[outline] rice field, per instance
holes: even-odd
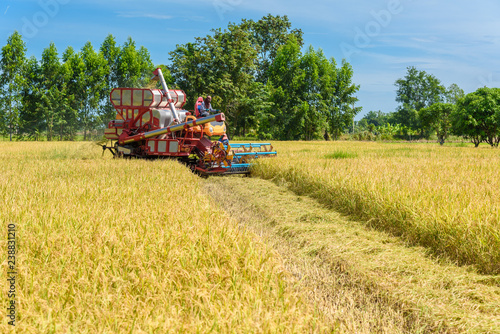
[[[367,228],[363,222],[353,220],[326,207],[308,195],[299,195],[281,185],[258,178],[209,178],[206,182],[208,193],[217,198],[227,212],[258,235],[280,253],[288,270],[300,280],[301,290],[307,292],[311,304],[317,305],[332,323],[338,324],[339,332],[364,334],[379,333],[500,333],[500,276],[478,274],[466,267],[461,267],[429,257],[425,247],[408,247],[401,239],[386,232]]]
[[[279,142],[274,145],[279,153],[277,159],[262,159],[253,170],[253,175],[285,185],[299,194],[306,194],[333,208],[362,221],[370,227],[386,231],[403,238],[408,244],[424,246],[435,256],[456,264],[469,266],[484,274],[500,274],[500,151],[488,148],[457,147],[447,146],[441,147],[435,144],[401,144],[346,142]]]
[[[251,233],[246,232],[209,197],[201,190],[200,179],[175,161],[112,160],[110,156],[101,157],[101,148],[89,143],[16,143],[0,142],[0,221],[6,237],[8,224],[16,224],[16,328],[7,324],[7,312],[9,284],[6,279],[7,265],[7,238],[0,239],[2,255],[0,332],[39,333],[83,333],[252,332],[277,333],[330,332],[332,328],[315,308],[306,302],[275,252]]]
[[[347,142],[276,142],[278,158],[260,159],[251,172],[256,180],[241,178],[199,178],[174,160],[149,161],[113,159],[93,143],[0,142],[0,220],[6,236],[9,224],[16,224],[16,333],[117,333],[215,332],[300,333],[345,332],[413,333],[498,332],[498,294],[500,267],[500,184],[499,177],[500,151],[487,148],[458,147],[429,144],[399,144]],[[3,273],[8,273],[7,238],[0,239]],[[2,276],[0,287],[2,305],[8,305],[9,282]],[[7,322],[7,308],[1,308],[0,332],[15,332]]]

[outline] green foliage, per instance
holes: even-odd
[[[100,52],[106,61],[107,65],[105,68],[105,85],[104,87],[105,93],[109,93],[114,88],[118,87],[118,72],[117,70],[119,63],[118,63],[120,51],[120,47],[117,45],[115,37],[113,35],[109,34],[102,43],[100,48]],[[105,123],[115,117],[116,111],[112,105],[109,99],[105,98],[103,102],[100,113],[102,121]]]
[[[97,125],[101,123],[97,110],[103,97],[107,95],[105,90],[106,86],[106,82],[105,78],[107,62],[101,53],[97,53],[92,46],[90,42],[87,42],[81,51],[81,56],[84,66],[83,68],[84,80],[82,80],[82,89],[79,97],[82,102],[82,105],[78,112],[80,124],[82,125],[84,132],[84,140],[87,140],[87,131],[89,131]],[[138,80],[136,75],[126,77],[130,80]]]
[[[256,22],[244,19],[240,25],[230,24],[227,30],[213,30],[211,35],[201,38],[196,38],[195,42],[177,46],[176,50],[170,53],[172,63],[169,68],[177,86],[185,90],[189,101],[194,101],[200,96],[212,95],[214,104],[225,113],[230,134],[240,136],[255,135],[263,139],[320,139],[327,129],[338,136],[361,108],[351,108],[356,99],[351,96],[360,88],[352,83],[352,69],[348,63],[344,62],[341,68],[337,69],[335,60],[326,58],[321,50],[315,50],[311,47],[303,54],[301,50],[302,44],[302,31],[292,28],[287,17],[269,15]]]
[[[274,16],[269,14],[256,22],[249,20],[243,20],[241,26],[249,31],[250,35],[250,40],[255,49],[258,50],[256,61],[257,69],[256,80],[265,84],[267,83],[269,76],[269,68],[276,58],[279,48],[287,43],[290,36],[294,36],[301,47],[303,46],[303,32],[299,29],[292,29],[292,25],[287,16]]]
[[[66,121],[67,134],[70,139],[74,139],[76,135],[76,131],[80,126],[78,114],[82,114],[77,111],[84,109],[84,99],[85,92],[83,92],[85,85],[86,78],[85,77],[85,64],[82,57],[81,52],[75,52],[72,47],[68,47],[65,51],[62,58],[67,75],[67,94],[70,99],[69,103],[69,107],[73,112],[65,119]]]
[[[302,139],[309,140],[322,138],[327,126],[334,138],[338,138],[344,127],[351,123],[354,116],[361,108],[350,108],[356,99],[352,95],[360,88],[351,82],[352,78],[352,68],[344,61],[341,68],[337,68],[334,58],[327,60],[321,49],[315,50],[310,46],[304,55],[300,50],[300,44],[292,35],[286,44],[279,49],[275,61],[270,65],[268,85],[271,93],[271,100],[275,106],[273,116],[268,124],[270,128],[265,132],[271,132],[276,139]]]
[[[362,107],[354,107],[354,104],[359,100],[353,95],[358,91],[360,86],[356,85],[352,82],[353,74],[352,66],[344,59],[342,61],[342,66],[336,70],[337,73],[334,88],[334,94],[332,97],[332,106],[329,113],[327,115],[331,133],[334,138],[338,138],[342,132],[342,130],[349,127],[355,117],[362,109]],[[331,59],[332,65],[334,64],[334,58]]]
[[[191,105],[200,96],[212,95],[213,106],[225,113],[229,136],[305,140],[339,137],[362,108],[353,106],[357,100],[354,95],[360,87],[352,83],[353,69],[345,60],[338,69],[335,59],[327,59],[322,50],[311,47],[302,53],[303,42],[301,29],[293,29],[287,16],[274,16],[270,14],[257,21],[244,20],[239,24],[230,23],[226,29],[214,29],[208,36],[195,38],[195,42],[179,45],[170,54],[171,65],[159,65],[170,88],[183,88]],[[8,116],[0,120],[0,128],[38,141],[44,131],[48,140],[75,139],[78,131],[83,130],[83,139],[88,140],[91,132],[103,126],[116,115],[109,99],[109,92],[116,87],[159,87],[149,84],[154,67],[146,48],[137,46],[130,37],[119,47],[113,35],[108,35],[97,51],[89,41],[78,52],[69,46],[60,57],[53,42],[44,51],[40,62],[34,57],[24,60],[25,45],[17,31],[2,50],[2,92],[0,101]]]
[[[252,110],[246,110],[252,113],[248,115],[241,114],[242,100],[246,100],[245,104],[252,103],[254,97],[251,92],[258,91],[257,87],[253,87],[253,73],[255,69],[254,59],[256,58],[256,51],[251,45],[248,32],[240,26],[230,24],[227,30],[213,30],[213,35],[198,39],[202,46],[202,52],[206,58],[206,71],[207,75],[204,90],[201,95],[212,95],[218,98],[219,105],[219,109],[225,113],[230,134],[245,135],[242,131],[237,130],[238,124],[244,128],[246,125],[244,118],[247,116],[254,116]]]
[[[143,87],[149,80],[154,67],[150,59],[149,52],[143,47],[137,49],[133,40],[129,38],[123,47],[117,46],[114,36],[108,35],[97,52],[89,41],[78,53],[71,46],[65,50],[61,60],[53,42],[44,50],[40,62],[35,57],[25,60],[26,48],[21,36],[16,31],[2,49],[0,85],[0,104],[6,112],[0,118],[0,133],[10,132],[24,138],[39,140],[42,133],[46,132],[47,140],[53,140],[57,136],[59,140],[67,139],[75,140],[78,130],[83,130],[83,139],[89,139],[89,133],[97,128],[102,126],[116,115],[109,101],[109,91],[119,85],[137,87]],[[168,82],[173,82],[168,71],[164,71]]]
[[[249,26],[230,24],[227,30],[212,30],[212,34],[196,39],[195,43],[189,43],[179,46],[170,54],[172,63],[168,68],[175,79],[175,85],[183,89],[192,103],[200,96],[212,95],[214,106],[216,106],[225,113],[230,135],[245,136],[248,132],[252,132],[261,122],[265,123],[264,116],[270,107],[268,90],[263,84],[255,81],[254,76],[256,69],[257,52],[252,44]]]
[[[443,145],[445,141],[449,136],[452,125],[452,121],[451,117],[455,109],[455,104],[447,103],[437,102],[426,108],[422,108],[419,112],[419,117],[421,121],[423,128],[430,129],[436,132],[440,145]]]
[[[47,141],[53,140],[54,128],[56,125],[60,130],[59,136],[62,140],[63,134],[63,128],[66,122],[64,115],[68,106],[68,98],[66,93],[67,83],[66,68],[61,65],[55,45],[51,43],[48,48],[43,50],[40,68],[40,84],[36,87],[35,94],[38,95],[39,101],[37,104],[37,110],[40,116],[43,117],[45,127],[47,131]]]
[[[137,50],[135,40],[134,42],[130,36],[119,51],[116,65],[117,81],[118,87],[132,87],[141,88],[148,84],[154,70],[154,66],[150,58],[149,50],[142,46]]]
[[[447,103],[450,103],[454,105],[457,105],[460,99],[464,97],[465,95],[464,91],[457,84],[453,84],[448,87],[448,88],[445,93],[445,98]]]
[[[325,155],[325,158],[328,159],[342,159],[355,158],[358,156],[356,152],[352,152],[348,151],[337,150],[337,151]]]
[[[302,103],[299,99],[301,75],[300,62],[301,55],[300,46],[295,38],[290,38],[288,42],[280,48],[276,57],[269,70],[269,79],[268,86],[271,96],[271,101],[274,105],[271,119],[269,123],[269,128],[263,131],[272,133],[274,138],[281,139],[287,138],[292,139],[300,139],[301,131],[301,119],[297,112]]]
[[[368,125],[374,125],[375,127],[382,126],[383,126],[388,123],[388,115],[379,110],[380,111],[370,111],[359,121],[362,122],[363,120],[366,122],[366,126],[368,129]]]
[[[477,148],[481,142],[485,141],[493,147],[497,147],[500,141],[500,88],[489,88],[483,87],[472,93],[468,94],[463,98],[459,100],[457,111],[454,113],[453,120],[454,130],[455,134],[464,136],[472,141]]]
[[[16,132],[20,125],[20,114],[22,107],[22,91],[26,84],[26,81],[23,75],[26,61],[25,55],[26,51],[26,46],[19,33],[16,30],[7,40],[7,44],[1,49],[0,70],[0,84],[1,94],[0,105],[4,111],[0,117],[0,131],[9,133],[10,140],[12,140],[12,135]]]
[[[171,62],[169,69],[175,80],[175,84],[186,92],[188,101],[194,102],[198,96],[202,95],[205,85],[205,81],[208,77],[206,72],[207,68],[205,64],[208,60],[202,52],[201,53],[202,48],[198,41],[195,43],[188,43],[184,45],[177,45],[176,49],[169,53]]]
[[[38,108],[40,100],[39,88],[42,82],[41,71],[40,64],[33,55],[32,57],[28,59],[24,67],[23,76],[25,78],[26,82],[22,90],[22,109],[20,115],[20,135],[24,138],[35,140],[40,140],[40,132],[45,129],[45,124],[43,116]]]
[[[380,139],[385,140],[391,140],[395,138],[397,136],[399,136],[403,135],[404,131],[404,127],[399,124],[395,123],[394,124],[388,123],[386,123],[386,124],[382,126],[378,126],[376,129],[377,134],[379,135]]]
[[[413,129],[418,130],[423,129],[418,117],[419,110],[428,107],[435,103],[443,102],[446,90],[437,78],[423,71],[418,70],[414,67],[408,67],[406,76],[402,79],[399,79],[394,83],[397,88],[396,95],[396,101],[401,104],[395,114],[396,122]]]

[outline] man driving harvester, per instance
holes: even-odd
[[[204,101],[202,97],[199,97],[197,101],[195,110],[197,118],[198,117],[207,117],[212,112],[213,112],[217,111],[213,109],[211,105],[211,96],[207,96]]]
[[[204,99],[200,96],[197,100],[194,107],[194,113],[197,119],[202,118],[210,116],[210,113],[216,113],[220,110],[213,109],[211,105],[211,96],[208,96]],[[219,122],[213,121],[203,127],[204,134],[209,137],[214,136],[221,136],[225,135],[226,128],[224,122]],[[227,136],[223,137],[228,141],[227,140]]]

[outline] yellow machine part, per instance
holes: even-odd
[[[225,133],[226,128],[224,123],[222,122],[221,121],[222,125],[218,124],[216,124],[220,122],[212,122],[204,125],[204,134],[210,137],[213,136],[221,136],[225,134],[226,132]]]
[[[224,123],[225,122],[212,122],[199,126],[194,127],[193,126],[192,131],[197,133],[201,132],[205,135],[209,137],[216,136],[222,136],[227,133],[226,132],[226,127]],[[196,117],[192,115],[186,117],[186,122],[197,119],[196,118]]]
[[[233,159],[233,156],[231,148],[229,144],[225,147],[223,143],[217,141],[212,148],[212,154],[206,154],[203,159],[205,163],[207,163],[211,165],[215,164],[220,166],[225,165],[223,166],[228,167]]]
[[[196,133],[200,133],[202,131],[201,127],[203,126],[194,126],[196,127],[191,127],[190,130]],[[185,122],[187,122],[191,121],[196,120],[196,117],[192,115],[188,115],[190,116],[187,116]]]

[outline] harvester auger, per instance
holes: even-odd
[[[162,90],[156,89],[116,88],[111,91],[110,99],[117,112],[116,119],[109,122],[108,127],[105,131],[105,138],[111,141],[110,145],[102,145],[103,151],[108,150],[116,157],[159,158],[176,158],[188,165],[192,171],[204,176],[210,175],[247,174],[253,160],[262,157],[271,157],[277,154],[270,143],[258,143],[230,144],[226,136],[225,115],[221,113],[201,118],[197,118],[188,111],[182,109],[186,101],[186,94],[181,90],[169,90],[162,75],[161,69],[157,68],[154,72],[153,80],[161,80]],[[207,139],[214,136],[220,138],[217,142]]]

